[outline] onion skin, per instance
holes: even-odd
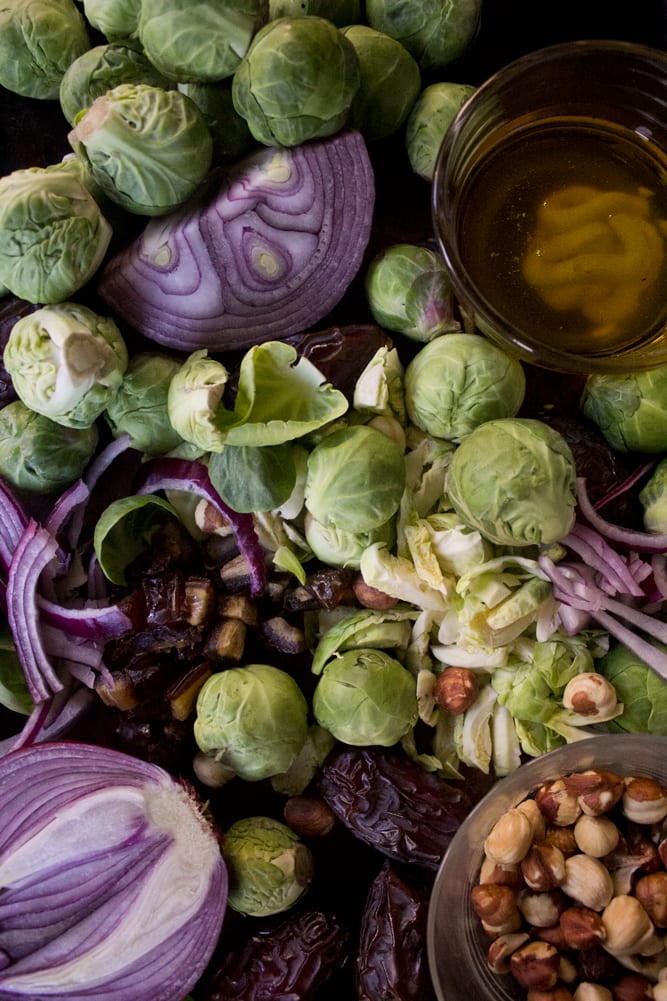
[[[97,288],[102,298],[125,323],[164,346],[184,351],[205,348],[216,352],[240,349],[311,328],[337,304],[358,272],[370,235],[375,193],[373,172],[364,140],[359,132],[350,129],[323,141],[307,143],[292,149],[266,148],[213,175],[196,198],[177,211],[148,223],[142,234],[108,261]]]

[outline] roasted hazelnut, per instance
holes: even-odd
[[[584,813],[576,822],[574,826],[574,837],[580,851],[597,858],[602,858],[614,850],[619,842],[620,832],[615,823],[608,817],[603,815],[595,816]]]
[[[612,897],[613,891],[613,884],[610,874],[600,860],[584,854],[580,853],[569,857],[565,861],[565,878],[561,886],[564,893],[578,903],[594,910],[600,911],[608,904]]]
[[[559,923],[548,927],[532,927],[530,930],[533,937],[548,942],[560,951],[565,950],[567,946]]]
[[[579,772],[575,772],[566,777],[565,783],[569,791],[576,796],[582,811],[587,814],[595,816],[609,812],[622,797],[624,790],[624,779],[616,773],[601,769],[589,769]]]
[[[479,685],[474,672],[468,668],[455,666],[448,666],[438,675],[433,693],[436,704],[451,715],[457,716],[467,711],[477,699],[479,692]]]
[[[630,954],[637,951],[639,943],[653,932],[653,925],[641,902],[631,895],[621,895],[609,900],[602,913],[602,921],[606,934],[604,947],[613,954]]]
[[[381,611],[391,609],[398,603],[398,599],[375,587],[366,583],[360,574],[354,581],[352,587],[359,604],[367,608]]]
[[[667,814],[667,790],[658,782],[648,777],[627,777],[625,781],[625,787],[622,799],[622,809],[625,816],[630,820],[642,824],[652,824],[661,821]]]
[[[516,895],[510,887],[496,884],[476,884],[471,891],[471,905],[477,916],[485,923],[495,928],[503,926],[509,922],[514,922],[519,914]]]
[[[652,1001],[653,997],[652,983],[648,978],[640,974],[630,973],[622,974],[622,975],[610,985],[614,1001]]]
[[[511,809],[502,815],[495,824],[485,840],[484,849],[486,856],[502,864],[519,863],[528,851],[532,841],[532,828],[528,817],[517,809]]]
[[[569,988],[562,984],[558,984],[554,987],[546,990],[540,989],[529,989],[526,994],[526,1001],[572,1001],[572,994]]]
[[[285,803],[283,813],[285,821],[290,828],[297,834],[303,837],[313,837],[322,836],[330,832],[334,826],[335,816],[327,804],[320,797],[305,795],[293,795]]]
[[[632,841],[621,839],[617,848],[604,859],[605,865],[611,873],[614,887],[614,895],[619,895],[631,893],[636,883],[641,876],[658,870],[660,866],[659,856],[655,845],[648,840],[633,839]]]
[[[577,956],[579,974],[582,981],[609,983],[622,972],[620,965],[617,959],[609,953],[601,946],[595,946],[590,949],[580,951]]]
[[[560,915],[565,906],[565,900],[559,892],[555,890],[540,892],[523,889],[516,895],[517,905],[525,920],[531,925],[537,927],[550,927],[557,923]]]
[[[564,707],[582,716],[590,717],[591,721],[603,716],[608,718],[610,712],[614,710],[618,703],[617,694],[613,685],[603,676],[595,672],[582,672],[573,677],[567,684],[563,692],[562,701]]]
[[[487,857],[483,860],[480,871],[479,879],[479,883],[492,883],[509,886],[516,889],[523,885],[523,879],[519,864],[500,864]]]
[[[518,948],[527,943],[530,935],[526,932],[518,932],[501,935],[494,939],[487,952],[487,964],[494,973],[502,974],[510,971],[510,958],[513,952]]]
[[[545,840],[546,826],[545,819],[537,803],[534,799],[530,798],[519,803],[515,808],[527,816],[530,821],[533,833],[533,841],[541,843]]]
[[[213,757],[198,751],[193,760],[193,771],[197,779],[204,785],[210,788],[220,788],[235,777],[236,773],[233,769],[217,761]]]
[[[521,861],[520,866],[524,881],[530,889],[538,891],[546,891],[554,889],[560,885],[565,877],[565,858],[559,848],[546,842],[540,843],[533,842],[526,855]]]
[[[604,941],[606,934],[600,914],[590,908],[575,905],[567,908],[560,915],[559,924],[567,947],[579,951],[590,949]]]
[[[515,979],[523,986],[530,989],[548,990],[556,986],[560,959],[558,951],[549,943],[541,941],[531,941],[514,951],[510,959],[510,970]]]
[[[540,810],[545,817],[548,823],[558,826],[567,826],[573,824],[581,813],[582,809],[574,792],[569,790],[564,778],[559,778],[542,784],[535,793],[535,800]]]
[[[667,872],[659,871],[642,876],[635,885],[634,893],[645,909],[654,925],[660,928],[667,928]]]
[[[613,996],[610,990],[601,984],[583,981],[579,983],[573,995],[573,1001],[613,1001]]]
[[[560,954],[559,971],[559,980],[565,984],[572,985],[577,981],[578,975],[577,967],[571,958],[568,955]]]
[[[549,843],[557,846],[566,858],[577,853],[579,849],[575,840],[573,826],[561,827],[551,825],[546,828],[544,840]]]

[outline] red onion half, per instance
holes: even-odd
[[[252,344],[310,329],[338,303],[360,267],[370,235],[375,193],[373,172],[362,134],[351,130],[319,142],[311,142],[291,149],[265,148],[211,178],[199,197],[174,213],[150,221],[137,239],[108,262],[98,287],[102,298],[126,323],[158,343],[184,351],[205,348],[215,351],[246,348]]]
[[[200,977],[219,938],[227,897],[227,872],[216,837],[190,792],[160,767],[109,749],[74,743],[46,743],[12,752],[0,761],[0,886],[0,1001],[177,1001],[181,1001]]]

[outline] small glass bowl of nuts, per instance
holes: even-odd
[[[623,734],[595,736],[569,744],[524,765],[496,784],[460,827],[444,858],[432,889],[427,934],[430,969],[438,1001],[667,1001],[667,737]]]

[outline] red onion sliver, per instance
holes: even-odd
[[[578,477],[577,482],[577,502],[581,514],[588,524],[606,538],[633,550],[646,553],[667,552],[667,533],[651,533],[628,529],[608,521],[598,514],[588,495],[584,478]]]

